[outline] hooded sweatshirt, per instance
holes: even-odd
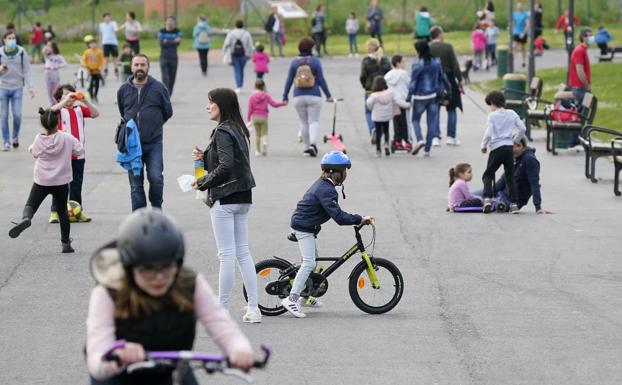
[[[396,114],[396,107],[409,108],[411,104],[407,102],[402,98],[398,98],[392,90],[388,89],[386,90],[372,93],[366,101],[367,107],[372,113],[372,120],[375,122],[389,122]]]
[[[416,12],[416,24],[415,33],[417,37],[426,37],[430,35],[430,29],[432,22],[431,16],[429,12]]]
[[[406,100],[408,93],[408,88],[411,80],[410,75],[406,70],[399,68],[394,68],[387,73],[386,73],[384,77],[389,87],[394,93],[396,97],[402,100]]]
[[[251,95],[248,102],[248,109],[247,120],[250,121],[254,117],[267,117],[269,113],[268,105],[271,105],[273,107],[280,107],[286,105],[286,103],[274,101],[268,93],[264,91],[255,90]]]
[[[72,181],[72,156],[80,157],[85,153],[82,144],[70,134],[58,131],[52,135],[38,134],[29,149],[29,151],[36,160],[34,168],[34,182],[39,185],[44,186],[56,186],[68,184]]]
[[[0,89],[18,89],[27,86],[29,89],[33,87],[30,74],[30,60],[24,49],[18,45],[17,51],[12,51],[10,55],[5,52],[5,47],[0,47],[0,63],[5,65],[9,68],[5,73],[0,75]]]
[[[531,197],[536,210],[541,210],[541,204],[542,200],[541,196],[539,175],[540,173],[540,164],[535,155],[535,148],[527,147],[522,154],[515,158],[513,172],[513,176],[516,187],[519,207],[526,206]],[[505,174],[495,183],[495,191],[507,191]]]

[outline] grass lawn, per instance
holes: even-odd
[[[594,124],[600,126],[620,131],[622,134],[622,122],[619,117],[622,106],[622,75],[622,63],[598,63],[591,66],[594,95],[598,98],[598,106]],[[538,71],[537,76],[542,78],[544,83],[543,98],[551,100],[560,83],[565,83],[566,79],[566,70],[565,69],[549,69]],[[499,79],[483,82],[475,83],[471,86],[484,92],[502,88],[502,81]]]

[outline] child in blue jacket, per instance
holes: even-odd
[[[315,269],[317,253],[315,237],[321,230],[321,225],[332,218],[340,225],[350,225],[367,224],[371,221],[370,217],[364,217],[342,211],[338,203],[338,194],[335,187],[342,186],[343,195],[343,183],[347,176],[347,171],[351,166],[351,161],[346,155],[339,151],[332,151],[323,157],[321,163],[322,172],[321,176],[307,191],[299,202],[292,216],[290,224],[295,233],[303,260],[302,264],[295,278],[289,297],[282,300],[282,305],[298,319],[307,316],[300,310],[300,306],[319,307],[323,304],[310,296],[305,302],[300,301],[300,295],[310,274]]]
[[[595,43],[597,44],[601,51],[601,56],[606,56],[608,53],[608,43],[613,39],[609,32],[604,26],[600,26],[598,32],[595,34],[594,39]]]

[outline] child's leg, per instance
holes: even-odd
[[[387,121],[388,122],[384,122],[383,129],[384,139],[385,145],[388,145],[389,141],[389,122]]]
[[[58,212],[59,219],[60,225],[61,237],[61,241],[65,242],[69,241],[70,237],[70,223],[67,210],[67,198],[69,191],[69,185],[62,185],[60,186],[53,186],[50,191],[57,203],[60,208]]]
[[[34,215],[40,206],[43,201],[47,196],[50,192],[49,187],[40,185],[33,183],[30,193],[23,211],[22,219],[26,219],[24,218],[32,219]]]
[[[84,172],[85,163],[85,159],[76,159],[72,161],[72,169],[73,179],[69,186],[69,199],[78,202],[82,207],[84,209],[82,202],[81,192],[82,188]]]
[[[517,196],[516,185],[513,179],[513,167],[514,163],[512,146],[503,146],[497,150],[502,150],[500,154],[502,159],[501,160],[504,168],[505,178],[508,190],[509,190],[508,199],[510,203],[517,203]]]
[[[301,266],[295,277],[290,294],[290,300],[297,302],[310,274],[314,269],[316,265],[317,250],[315,240],[314,234],[310,233],[295,231],[303,261]]]
[[[265,123],[264,123],[261,135],[261,151],[264,156],[267,155],[268,139],[268,120],[266,116],[265,121]]]
[[[260,119],[253,117],[252,120],[255,132],[255,143],[256,151],[260,151],[261,142],[260,141],[260,137],[261,127],[262,123]]]
[[[374,124],[375,128],[376,142],[376,148],[377,152],[381,152],[381,141],[383,130],[383,122],[376,122],[375,120]]]
[[[473,199],[468,199],[462,202],[459,206],[460,207],[481,207],[484,205],[483,204],[482,200],[475,198]]]
[[[503,157],[499,149],[495,149],[489,153],[487,167],[484,173],[482,178],[484,186],[483,198],[493,198],[493,190],[495,178],[495,173],[503,162]]]
[[[93,76],[94,78],[94,87],[93,89],[96,100],[99,91],[99,87],[101,78],[101,75],[98,74]]]

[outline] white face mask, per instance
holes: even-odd
[[[589,36],[588,41],[588,45],[591,45],[595,43],[595,36],[591,35],[593,36]]]
[[[17,42],[16,39],[8,39],[7,38],[6,43],[7,48],[12,49],[13,49],[17,46]]]

